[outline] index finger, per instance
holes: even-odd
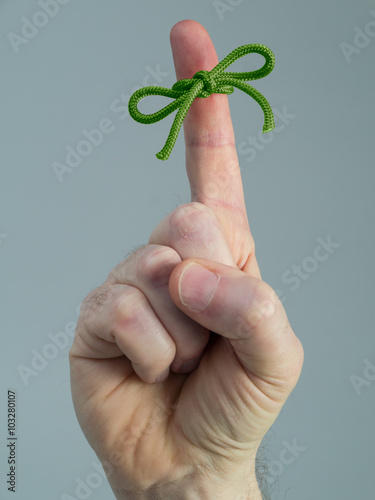
[[[211,208],[222,222],[230,242],[235,241],[235,233],[241,233],[242,240],[246,241],[246,246],[253,246],[246,210],[242,181],[237,153],[235,145],[235,139],[227,95],[219,94],[213,94],[207,98],[196,98],[192,104],[183,122],[186,151],[186,167],[191,189],[191,200],[199,202]],[[212,70],[219,62],[213,43],[208,33],[200,23],[192,20],[183,20],[174,25],[170,34],[170,38],[177,79],[191,78],[198,70]],[[238,257],[239,249],[233,248],[234,256]],[[248,248],[249,254],[254,248]]]

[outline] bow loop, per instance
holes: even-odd
[[[274,68],[275,60],[273,53],[268,47],[260,44],[248,44],[237,48],[233,51],[210,71],[200,70],[189,79],[182,79],[174,83],[171,89],[156,86],[144,87],[133,93],[128,104],[129,113],[133,119],[141,123],[154,123],[164,118],[176,109],[178,109],[167,140],[162,150],[156,154],[157,159],[167,160],[173,148],[183,121],[195,97],[206,98],[214,94],[232,94],[235,87],[246,93],[259,103],[264,113],[263,133],[269,132],[275,128],[274,119],[271,107],[262,94],[244,82],[262,78],[268,75]],[[242,56],[255,52],[265,57],[265,63],[262,68],[249,72],[227,72],[223,70]],[[147,115],[140,112],[137,107],[139,100],[149,95],[160,95],[175,98],[176,100],[155,113]]]

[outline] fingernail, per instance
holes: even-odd
[[[164,381],[168,376],[170,371],[170,367],[168,367],[160,376],[155,379],[154,383],[158,383]]]
[[[179,279],[179,293],[182,304],[194,310],[201,311],[205,309],[209,304],[213,296],[219,281],[220,277],[214,273],[210,272],[205,268],[197,264],[193,263],[186,267]]]
[[[183,363],[179,371],[181,373],[187,373],[192,371],[196,368],[197,368],[200,363],[201,356],[197,358],[195,358],[192,360],[187,361]]]

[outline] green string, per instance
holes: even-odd
[[[246,93],[258,102],[264,114],[263,134],[272,131],[275,127],[273,112],[268,102],[262,94],[244,81],[261,79],[266,76],[274,69],[275,59],[273,52],[263,44],[249,44],[241,46],[234,50],[220,62],[210,71],[200,70],[190,79],[182,79],[176,82],[171,89],[158,86],[152,86],[144,87],[134,92],[130,98],[128,106],[130,116],[137,122],[145,124],[156,123],[178,109],[167,140],[161,151],[155,155],[159,160],[167,160],[175,144],[184,119],[192,103],[196,97],[205,98],[213,94],[232,94],[235,87]],[[257,53],[265,57],[265,64],[258,70],[247,72],[224,72],[225,68],[241,57],[250,53]],[[175,98],[175,100],[157,112],[147,115],[140,112],[137,106],[139,101],[143,98],[151,95],[157,95]]]

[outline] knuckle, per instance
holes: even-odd
[[[183,219],[188,216],[192,215],[197,217],[207,215],[211,215],[211,217],[216,218],[214,212],[207,206],[201,203],[197,202],[189,202],[178,207],[173,211],[172,216],[179,219]]]
[[[109,304],[113,297],[113,291],[111,286],[107,286],[101,285],[90,292],[84,299],[81,305],[80,312],[80,319],[86,320],[94,314],[98,314],[103,310],[105,306]]]
[[[167,285],[169,280],[170,275],[175,267],[177,265],[182,261],[178,253],[172,248],[164,246],[153,246],[143,253],[137,264],[138,269],[137,273],[144,282],[152,284],[154,286],[159,287]]]
[[[107,280],[113,280],[120,283],[132,282],[137,276],[137,265],[143,253],[147,247],[147,245],[140,245],[127,254],[123,260],[115,266],[108,276]]]
[[[257,328],[267,319],[271,319],[280,313],[280,306],[282,307],[279,299],[275,291],[268,284],[263,281],[259,281],[250,300],[249,305],[246,309],[237,316],[237,332],[238,338],[246,339],[251,335],[255,328]]]
[[[257,287],[252,303],[251,307],[248,312],[247,319],[251,328],[259,326],[260,322],[264,321],[266,318],[270,318],[276,314],[278,310],[279,302],[278,296],[272,288],[268,284],[263,281],[260,281]]]
[[[215,214],[209,207],[197,202],[192,202],[176,208],[171,216],[170,221],[173,237],[178,240],[190,240],[194,242],[205,234],[212,234],[212,228],[218,226],[218,220]]]
[[[142,292],[138,289],[127,285],[124,290],[115,297],[111,304],[110,318],[114,332],[121,331],[125,328],[129,327],[136,322],[141,315],[144,314],[145,302],[145,298]]]
[[[256,288],[255,295],[256,300],[262,303],[271,303],[275,305],[279,302],[278,296],[274,290],[269,284],[262,280],[259,280],[259,281]]]

